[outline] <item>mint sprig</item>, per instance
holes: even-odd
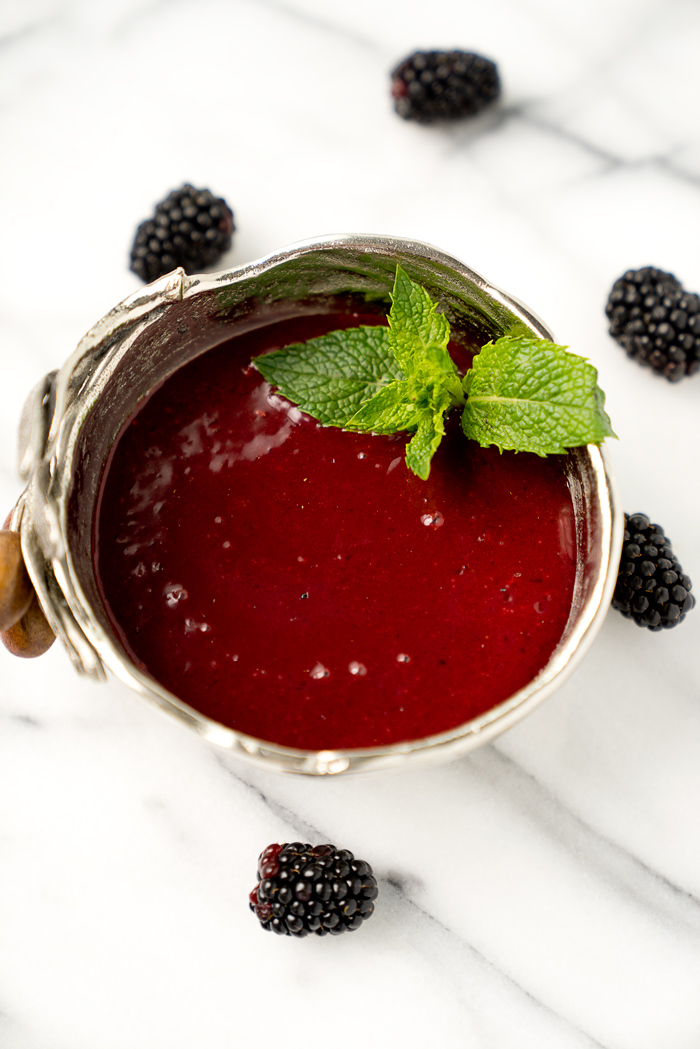
[[[483,347],[462,380],[448,351],[451,326],[424,289],[398,265],[387,325],[340,330],[257,357],[252,361],[264,378],[286,398],[322,423],[354,431],[388,435],[402,431],[414,433],[406,448],[406,465],[423,480],[429,476],[431,460],[445,433],[445,414],[454,407],[463,407],[462,427],[466,435],[484,446],[495,444],[502,450],[529,451],[541,455],[564,453],[567,448],[601,441],[614,434],[604,407],[604,395],[597,385],[597,371],[588,361],[549,341],[527,336],[504,337]]]
[[[527,451],[543,456],[563,453],[571,447],[600,442],[614,434],[604,407],[604,395],[597,385],[597,371],[587,360],[554,343],[525,336],[503,338],[483,346],[463,380],[467,399],[462,416],[462,427],[465,434],[479,442],[482,448],[494,443],[501,450]]]
[[[461,379],[447,349],[450,335],[448,318],[437,312],[437,306],[422,287],[411,280],[401,267],[397,266],[389,317],[388,342],[404,376],[370,397],[347,422],[345,428],[361,432],[392,433],[404,430],[415,432],[406,449],[406,462],[410,469],[424,480],[429,476],[431,459],[444,435],[444,415],[452,407],[464,405]]]
[[[457,406],[464,403],[461,379],[447,349],[450,336],[450,326],[446,316],[437,312],[437,304],[433,303],[425,289],[411,280],[401,267],[397,266],[394,288],[392,294],[392,306],[388,317],[390,346],[409,383],[414,385],[413,392],[419,394],[422,389],[434,390],[440,387],[447,391],[453,404]]]

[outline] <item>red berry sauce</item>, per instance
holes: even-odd
[[[371,747],[415,739],[454,728],[509,697],[542,670],[561,637],[571,606],[576,558],[573,508],[561,458],[483,450],[460,433],[458,412],[453,412],[427,482],[409,473],[403,459],[407,436],[377,437],[322,427],[274,393],[248,361],[258,354],[338,328],[377,323],[376,316],[312,315],[275,323],[235,337],[189,363],[164,382],[129,418],[115,444],[103,478],[94,535],[98,582],[116,637],[134,662],[188,705],[225,725],[278,744],[311,749]],[[466,368],[468,352],[452,344],[451,353]]]

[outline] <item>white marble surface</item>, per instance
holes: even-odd
[[[475,754],[435,770],[320,781],[279,777],[240,765],[141,702],[116,681],[102,687],[77,677],[59,647],[33,663],[0,654],[0,1044],[3,1049],[182,1049],[315,1044],[493,1049],[697,1049],[700,1042],[700,612],[674,632],[650,635],[611,612],[591,652],[569,683],[526,722]],[[619,440],[613,451],[625,508],[649,513],[666,527],[687,572],[700,581],[698,468],[700,376],[673,387],[629,362],[607,334],[603,308],[612,281],[627,268],[650,264],[674,271],[690,290],[700,290],[700,122],[700,8],[694,0],[492,0],[352,0],[5,0],[0,6],[0,362],[0,506],[9,509],[21,490],[14,463],[15,432],[23,397],[38,378],[65,359],[86,329],[140,283],[126,268],[134,227],[170,189],[187,180],[210,186],[233,206],[239,231],[226,263],[243,263],[297,239],[337,231],[392,233],[434,242],[529,304],[568,343],[597,364]],[[258,852],[270,840],[334,840],[374,863],[381,882],[376,916],[354,937],[282,941],[262,933],[246,906]],[[388,70],[415,47],[457,47],[479,51],[498,61],[505,89],[500,107],[472,123],[426,129],[398,120],[388,100]]]

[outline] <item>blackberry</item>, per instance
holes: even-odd
[[[349,850],[338,850],[332,843],[315,846],[296,842],[289,844],[271,844],[261,854],[258,861],[258,884],[249,896],[250,906],[264,928],[278,934],[303,937],[313,933],[318,936],[336,935],[357,929],[373,912],[378,889],[370,864],[356,859]]]
[[[694,606],[694,597],[690,592],[692,585],[688,576],[684,574],[662,529],[643,514],[625,515],[625,526],[623,550],[612,605],[625,616],[632,619],[639,625],[655,631],[676,626]]]
[[[614,283],[606,307],[606,313],[611,322],[609,332],[625,350],[629,356],[673,382],[695,373],[700,367],[700,296],[686,292],[674,275],[651,267],[644,268],[628,271]]]
[[[495,63],[477,54],[456,50],[452,51],[417,51],[400,63],[392,72],[392,92],[396,112],[404,119],[427,123],[442,119],[450,119],[474,115],[500,96],[500,83]]]
[[[139,224],[131,252],[130,269],[145,281],[150,282],[168,273],[177,266],[183,267],[187,273],[195,273],[217,262],[230,247],[235,226],[232,211],[223,199],[214,197],[210,191],[186,184],[173,191],[156,207],[154,217]]]

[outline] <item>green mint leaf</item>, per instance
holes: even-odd
[[[467,402],[462,415],[462,428],[467,436],[477,440],[483,448],[494,443],[501,449],[533,452],[541,456],[564,453],[567,448],[599,442],[614,434],[608,417],[604,410],[604,395],[597,385],[597,371],[587,360],[548,341],[526,336],[502,338],[483,347],[464,379]]]
[[[383,387],[404,377],[389,343],[389,328],[363,326],[332,332],[301,344],[297,343],[255,358],[252,362],[268,383],[276,387],[283,396],[323,424],[343,427],[364,402],[375,396]]]
[[[398,264],[392,298],[392,305],[389,315],[390,344],[395,356],[407,379],[414,379],[423,385],[437,381],[449,391],[454,405],[462,405],[464,401],[460,377],[447,349],[450,336],[450,326],[446,316],[437,312],[437,304],[431,300],[426,290],[411,279]]]
[[[427,389],[427,403],[431,412],[435,414],[444,415],[454,405],[449,391],[443,386],[439,384],[430,384]]]
[[[358,411],[345,423],[345,429],[378,434],[392,434],[405,430],[416,429],[420,413],[414,401],[407,397],[407,382],[401,381],[390,383],[384,387],[369,400],[362,404]]]
[[[406,448],[406,464],[409,469],[423,480],[427,480],[430,472],[431,461],[445,433],[444,416],[440,413],[426,412],[419,417],[417,429]]]
[[[257,357],[253,362],[264,378],[286,398],[325,425],[333,425],[360,432],[391,434],[402,431],[416,431],[407,448],[407,465],[423,479],[429,475],[431,459],[444,433],[444,415],[452,406],[465,404],[461,380],[448,351],[450,326],[426,291],[397,266],[388,327],[364,327],[334,332]]]

